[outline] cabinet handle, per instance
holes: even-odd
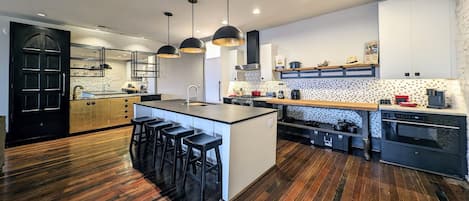
[[[126,120],[128,117],[129,116],[125,116]]]
[[[128,113],[127,109],[126,111],[125,109],[125,113]]]
[[[125,98],[125,102],[128,102],[127,98],[126,100]]]
[[[416,152],[413,153],[416,155],[418,155],[420,153],[416,151]]]
[[[264,77],[261,77],[261,80],[264,80]]]
[[[127,106],[129,105],[125,105],[125,108],[129,107]]]
[[[62,73],[62,96],[65,96],[66,80],[66,74],[64,73]]]
[[[89,106],[90,104],[90,102],[88,102],[85,104]]]
[[[95,102],[90,103],[93,105],[95,105]]]
[[[409,77],[410,76],[410,72],[409,74],[408,72],[404,74],[406,76],[404,77]]]
[[[420,77],[420,72],[415,72],[414,75],[418,77],[419,75]]]

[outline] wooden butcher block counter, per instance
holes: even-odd
[[[315,107],[326,108],[337,109],[356,110],[365,111],[377,111],[378,109],[378,104],[369,103],[365,103],[343,102],[330,101],[310,100],[303,100],[281,99],[269,99],[271,100],[267,100],[267,103],[279,105],[289,105],[296,106]]]

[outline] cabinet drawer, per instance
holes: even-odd
[[[463,177],[462,162],[465,161],[457,155],[456,155],[428,150],[400,144],[391,142],[383,141],[382,146],[381,159],[387,162],[390,162],[400,164],[407,166],[430,171],[437,172],[449,175],[456,175],[459,177]]]

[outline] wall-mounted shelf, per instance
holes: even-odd
[[[131,74],[131,78],[135,81],[139,81],[143,78],[158,78],[159,76],[159,58],[156,57],[156,53],[152,52],[146,52],[134,51],[136,52],[132,52]]]
[[[105,75],[104,68],[103,68],[105,61],[105,49],[102,47],[71,43],[71,61],[70,65],[71,73],[70,77],[104,77]]]
[[[379,64],[352,64],[350,65],[331,66],[315,67],[308,67],[292,69],[274,70],[274,72],[280,73],[281,79],[288,79],[311,78],[338,78],[361,77],[376,77],[376,68],[379,67]]]

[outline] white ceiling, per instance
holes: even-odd
[[[178,43],[191,34],[191,7],[187,0],[58,0],[0,0],[0,15],[4,15],[56,23],[73,25],[90,28],[96,28],[96,25],[103,25],[110,28],[106,31],[147,38],[166,42],[167,26],[167,19],[162,13],[169,10],[175,14],[171,19],[171,43]],[[327,13],[368,3],[376,0],[230,0],[230,24],[237,26],[244,31],[267,28]],[[226,0],[199,0],[195,7],[196,27],[201,33],[195,33],[196,37],[202,38],[211,36],[221,25],[221,21],[226,19]],[[259,8],[262,12],[258,15],[252,14],[253,8]],[[36,16],[39,11],[48,14],[45,18]]]

